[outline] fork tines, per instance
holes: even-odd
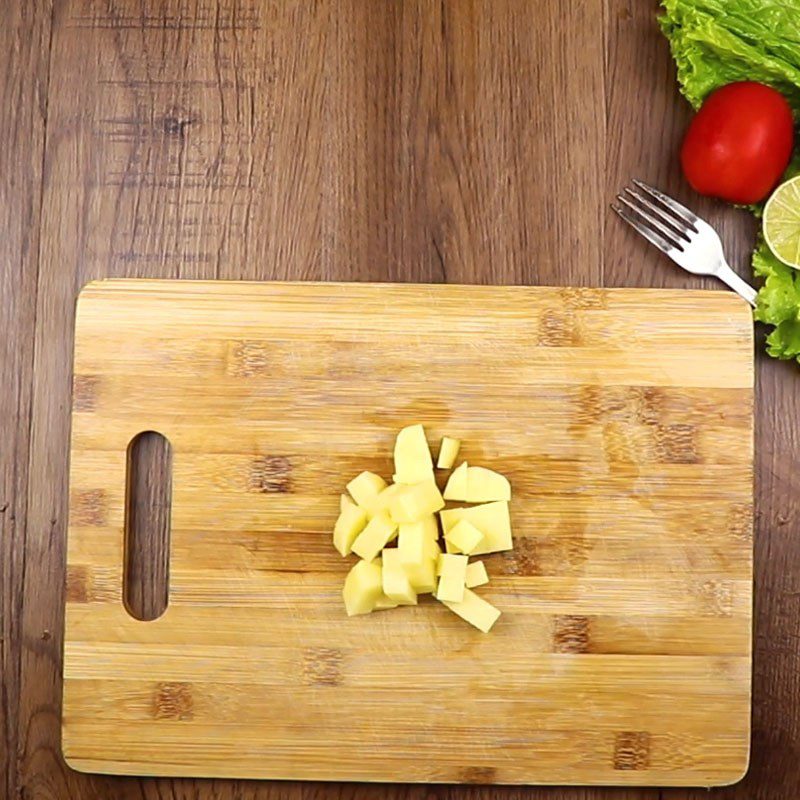
[[[683,251],[686,243],[690,241],[691,234],[698,232],[696,225],[698,218],[687,208],[658,190],[636,179],[633,179],[634,188],[625,187],[617,197],[620,205],[612,205],[612,209],[625,221],[659,249],[668,254],[674,250]]]

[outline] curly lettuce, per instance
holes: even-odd
[[[738,80],[755,80],[772,86],[782,92],[792,107],[796,119],[800,118],[800,0],[661,0],[665,12],[659,19],[662,30],[669,40],[681,91],[696,109],[712,90]],[[774,327],[767,340],[767,352],[775,358],[800,360],[800,273],[784,265],[775,258],[764,241],[760,238],[752,259],[754,274],[764,280],[758,296],[755,318]],[[796,153],[785,177],[800,174],[800,153]],[[760,214],[760,208],[753,208],[754,213]]]

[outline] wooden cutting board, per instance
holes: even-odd
[[[730,292],[453,286],[111,281],[89,284],[79,299],[76,332],[64,677],[63,748],[68,764],[79,770],[135,774],[389,781],[710,785],[736,781],[746,768],[749,752],[752,561],[752,325],[749,309]],[[504,612],[491,634],[481,634],[429,597],[416,606],[347,619],[339,592],[350,562],[334,552],[329,538],[344,483],[363,468],[391,475],[391,447],[399,427],[423,422],[434,445],[444,433],[464,439],[462,456],[511,477],[515,551],[485,557],[492,583],[478,591]],[[139,622],[122,603],[127,448],[136,435],[149,429],[167,436],[173,450],[169,606],[157,621]]]

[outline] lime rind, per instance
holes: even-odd
[[[800,269],[800,176],[796,176],[778,187],[770,197],[764,209],[763,224],[764,237],[771,251],[780,261],[793,268]]]

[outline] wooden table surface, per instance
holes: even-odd
[[[656,4],[647,0],[441,0],[55,0],[6,0],[0,30],[0,248],[0,556],[2,591],[1,795],[10,798],[136,800],[290,798],[581,798],[707,798],[706,790],[383,786],[115,778],[74,774],[60,760],[59,728],[72,329],[76,292],[88,279],[103,276],[421,281],[621,286],[699,286],[625,229],[607,208],[615,193],[632,175],[644,178],[684,199],[720,228],[733,265],[745,275],[755,225],[746,213],[696,198],[681,181],[675,151],[690,111],[678,95],[668,50],[655,25]],[[797,467],[799,369],[759,356],[757,360],[754,706],[751,770],[742,784],[710,793],[715,798],[787,800],[800,793],[800,471]]]

